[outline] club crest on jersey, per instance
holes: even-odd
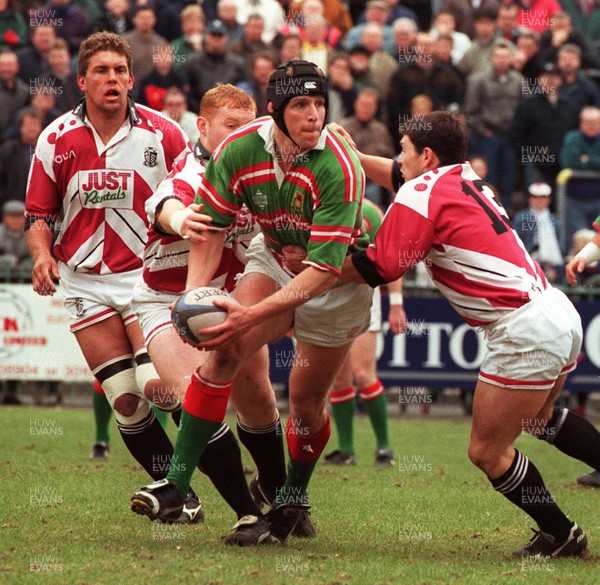
[[[260,190],[257,190],[253,197],[254,202],[262,211],[267,205],[267,195],[263,194]]]
[[[304,197],[304,193],[298,190],[297,190],[294,195],[291,205],[292,211],[299,214],[302,213],[303,207]]]
[[[158,152],[156,148],[152,147],[146,147],[144,151],[144,165],[148,167],[153,167],[157,166]]]
[[[134,171],[122,169],[98,169],[78,172],[79,195],[82,207],[87,208],[108,208],[133,209],[134,181]]]

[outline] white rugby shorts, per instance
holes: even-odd
[[[341,347],[348,344],[370,326],[370,308],[374,289],[365,284],[346,283],[334,287],[296,308],[294,313],[294,332],[296,340],[326,347]],[[256,273],[264,274],[283,288],[293,278],[279,264],[273,254],[264,243],[264,236],[260,233],[251,242],[246,254],[248,261],[243,274]]]
[[[372,303],[370,311],[370,322],[367,332],[380,332],[382,329],[382,315],[381,294],[380,287],[374,288]]]
[[[571,302],[560,290],[550,287],[525,305],[484,328],[487,340],[488,352],[481,366],[479,380],[508,389],[550,390],[559,376],[575,369],[577,359],[581,350],[583,334],[580,316]]]
[[[148,287],[144,280],[140,277],[133,290],[132,305],[134,312],[137,317],[144,336],[144,342],[147,347],[152,338],[161,331],[172,327],[170,307],[178,300],[181,295],[177,293],[158,291]]]
[[[64,307],[70,323],[70,331],[75,332],[102,321],[115,315],[120,315],[124,324],[128,325],[136,320],[131,304],[132,296],[132,290],[135,284],[140,278],[142,269],[119,273],[100,275],[93,273],[75,272],[66,266],[63,262],[59,262],[60,284],[60,290],[64,300]]]

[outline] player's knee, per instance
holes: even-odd
[[[118,422],[122,425],[131,425],[137,423],[150,414],[150,405],[136,384],[132,355],[119,357],[108,362],[95,369],[93,373],[100,382],[105,393],[106,397],[114,411]]]
[[[130,417],[136,412],[140,400],[140,396],[127,393],[121,395],[115,400],[113,404],[113,408],[116,413],[125,417]]]
[[[214,351],[210,352],[207,361],[202,367],[203,371],[216,369],[223,374],[231,377],[231,378],[235,377],[246,360],[246,356],[234,346],[230,347],[229,346],[223,350]]]
[[[211,356],[214,360],[216,367],[220,368],[231,368],[234,363],[239,363],[240,356],[233,345],[222,350],[215,351]]]
[[[261,412],[267,412],[271,411],[275,412],[277,407],[275,395],[271,388],[267,389],[263,389],[259,392],[255,394],[255,402],[258,406]]]
[[[266,419],[271,420],[275,420],[277,413],[277,407],[274,393],[269,386],[261,388],[255,387],[253,392],[247,395],[241,400],[233,400],[235,406],[242,416],[244,420],[250,424],[255,424],[260,425]]]
[[[469,459],[475,466],[484,471],[488,468],[490,461],[490,456],[489,451],[484,444],[477,442],[472,441],[468,448],[468,455]]]

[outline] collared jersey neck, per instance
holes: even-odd
[[[81,122],[90,128],[93,134],[98,154],[101,154],[109,148],[124,138],[134,125],[140,123],[141,121],[137,114],[135,103],[132,97],[128,93],[127,98],[127,115],[125,120],[121,126],[106,144],[104,143],[96,129],[90,122],[87,116],[86,99],[82,98],[75,106],[71,113],[81,120]]]
[[[131,126],[140,122],[140,119],[137,114],[135,103],[131,95],[127,94],[127,119]],[[80,118],[83,123],[90,124],[86,120],[87,116],[86,99],[84,96],[76,104],[72,111],[74,115]]]
[[[202,143],[200,139],[198,139],[195,145],[193,150],[195,159],[205,164],[209,161],[211,155],[206,149]]]
[[[257,132],[264,142],[264,149],[273,157],[275,174],[278,185],[280,187],[283,181],[285,174],[278,162],[274,133],[275,125],[274,120],[270,119],[258,128]],[[296,156],[295,159],[312,150],[324,150],[326,143],[328,129],[324,126],[317,143],[313,148],[299,152]]]

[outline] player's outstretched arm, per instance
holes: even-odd
[[[221,349],[254,326],[270,318],[289,312],[313,298],[333,287],[337,281],[337,275],[309,266],[278,291],[254,305],[249,307],[232,303],[226,300],[215,300],[213,305],[228,309],[228,315],[226,320],[220,325],[202,330],[201,333],[207,335],[218,334],[218,336],[201,344],[201,347],[208,350]]]
[[[393,182],[393,167],[396,163],[391,159],[372,155],[368,155],[360,153],[358,157],[367,177],[381,186],[391,191],[396,191]]]
[[[56,284],[60,277],[57,263],[51,253],[53,238],[53,234],[47,223],[43,219],[38,219],[26,230],[25,236],[28,248],[34,262],[32,273],[32,283],[34,291],[43,296],[52,296],[56,291]]]
[[[600,260],[600,234],[596,234],[592,240],[568,263],[565,270],[568,283],[572,286],[576,286],[577,282],[577,274],[579,274],[590,264],[599,260]]]

